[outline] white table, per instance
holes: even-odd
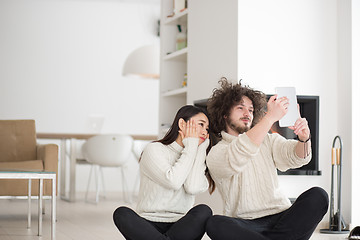
[[[42,220],[43,186],[43,180],[48,179],[52,180],[52,185],[51,208],[51,239],[55,240],[55,236],[56,226],[55,227],[56,219],[56,172],[48,172],[42,171],[36,172],[26,171],[0,170],[0,179],[28,179],[28,229],[31,225],[31,183],[32,179],[39,179],[39,188],[38,211],[38,235],[41,236],[42,234]]]
[[[76,140],[85,140],[99,134],[83,133],[37,133],[37,138],[42,139],[61,139],[60,154],[60,195],[61,199],[71,202],[75,202],[76,198],[76,190],[75,186],[76,180]],[[66,150],[66,142],[70,139],[70,145],[69,178],[69,192],[67,195],[66,188],[67,184],[66,183],[67,176],[66,171],[67,171]],[[156,140],[158,136],[150,135],[130,135],[135,140]]]

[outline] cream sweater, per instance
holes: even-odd
[[[297,168],[308,163],[311,158],[311,154],[304,159],[298,157],[295,152],[296,140],[288,140],[277,134],[268,134],[260,146],[253,143],[246,134],[240,134],[238,137],[222,132],[222,140],[212,148],[207,157],[206,162],[212,177],[223,199],[224,214],[231,217],[237,217],[247,219],[252,219],[274,214],[278,213],[290,207],[290,202],[286,196],[281,192],[278,182],[277,169],[284,171],[290,168]]]
[[[208,182],[205,174],[206,164],[205,166],[206,149],[209,144],[208,139],[198,147],[199,138],[186,138],[183,140],[184,148],[175,142],[169,145],[164,145],[158,142],[151,143],[144,149],[140,163],[141,179],[137,207],[137,213],[142,217],[148,220],[156,222],[175,222],[185,215],[194,206],[195,194],[208,190]]]

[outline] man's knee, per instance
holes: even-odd
[[[327,192],[322,188],[318,187],[314,187],[310,189],[309,189],[314,197],[315,198],[324,205],[328,206],[329,202],[329,198]]]
[[[222,219],[223,217],[219,215],[215,215],[211,217],[210,217],[207,222],[206,225],[206,232],[209,233],[210,233],[218,227],[219,227],[219,226],[222,221]]]
[[[323,189],[319,187],[314,187],[308,190],[308,191],[311,196],[312,204],[310,205],[318,209],[319,209],[319,207],[323,210],[322,213],[324,214],[327,212],[329,203],[329,198],[327,192]],[[315,208],[314,210],[316,210]]]

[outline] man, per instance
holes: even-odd
[[[214,180],[223,200],[225,216],[214,216],[207,222],[207,235],[214,240],[240,239],[249,240],[255,239],[298,240],[309,239],[316,227],[327,211],[328,205],[328,195],[324,190],[318,187],[311,188],[299,196],[292,206],[285,195],[279,189],[277,170],[284,171],[290,168],[297,168],[308,163],[311,158],[311,150],[310,131],[306,118],[299,118],[293,126],[289,127],[297,136],[299,140],[288,140],[276,133],[272,134],[268,133],[272,125],[286,114],[289,103],[286,97],[279,98],[272,96],[267,103],[267,113],[263,111],[266,104],[266,96],[261,92],[240,84],[231,84],[224,78],[220,81],[221,87],[214,90],[213,94],[208,103],[208,110],[212,129],[221,140],[210,151],[206,160],[211,176]]]

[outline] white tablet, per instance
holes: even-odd
[[[279,121],[279,126],[281,127],[285,127],[294,126],[296,120],[300,117],[297,105],[297,100],[295,87],[277,87],[276,86],[275,91],[278,96],[278,98],[285,96],[289,99],[289,102],[288,111],[285,116],[281,119]]]

